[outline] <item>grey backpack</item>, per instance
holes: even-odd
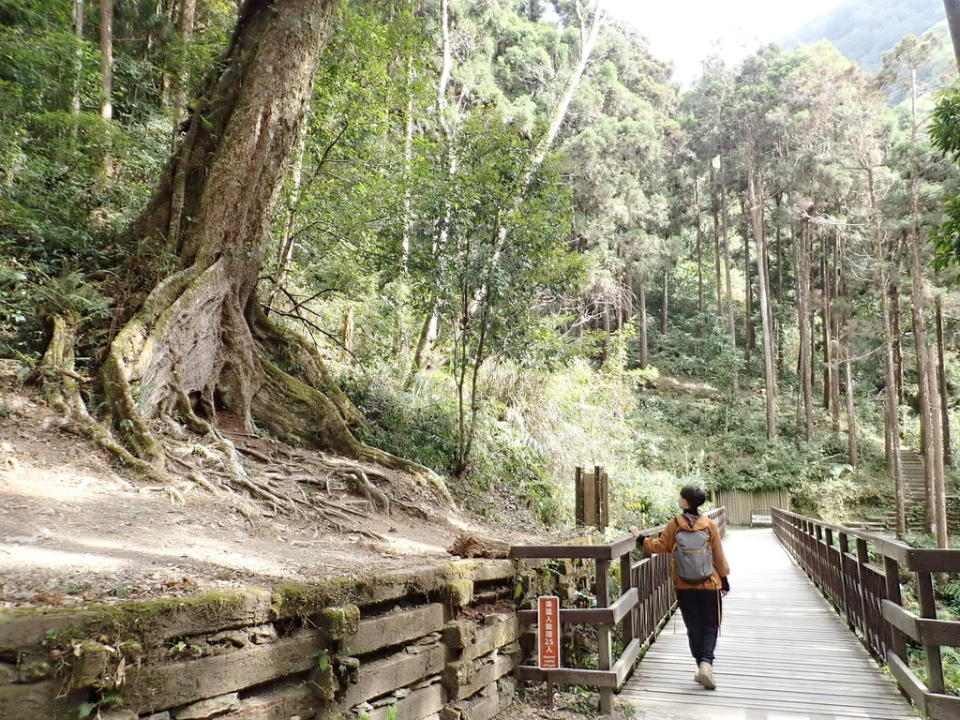
[[[678,517],[678,528],[675,541],[676,546],[673,555],[678,576],[686,582],[693,584],[699,584],[710,578],[714,571],[709,529],[693,530],[685,527],[685,521]]]

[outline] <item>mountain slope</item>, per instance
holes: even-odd
[[[781,41],[787,47],[827,40],[836,46],[844,55],[871,70],[880,68],[882,54],[890,50],[904,35],[911,34],[921,35],[946,19],[942,0],[846,0],[834,9],[811,21]]]

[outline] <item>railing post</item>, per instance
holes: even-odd
[[[899,564],[895,559],[885,556],[884,562],[886,594],[889,601],[902,606],[902,596],[899,578]],[[906,645],[906,638],[900,630],[888,623],[891,634],[892,651],[903,661],[907,662]]]
[[[856,541],[857,567],[857,578],[858,592],[860,599],[860,607],[862,622],[862,632],[867,641],[868,646],[870,643],[870,636],[872,623],[869,622],[867,611],[866,590],[864,586],[866,576],[865,567],[869,561],[869,554],[866,540],[858,537]]]
[[[826,574],[826,582],[831,601],[838,613],[842,610],[839,602],[837,584],[837,574],[834,567],[834,540],[832,528],[825,528],[824,534],[825,544],[825,557],[826,561],[824,570]]]
[[[596,559],[596,592],[597,608],[609,607],[609,560],[603,559]],[[603,670],[610,670],[612,666],[612,648],[611,627],[607,625],[598,625],[598,669]],[[612,714],[613,708],[613,688],[600,688],[600,713],[606,715]]]
[[[843,605],[844,611],[847,617],[847,625],[852,632],[856,626],[854,614],[854,609],[851,602],[852,588],[847,574],[849,547],[849,539],[847,533],[839,533],[839,540],[841,581],[843,595]]]
[[[923,645],[925,655],[928,678],[927,685],[932,693],[944,693],[945,689],[940,645]],[[937,619],[937,611],[931,572],[916,572],[918,593],[922,618]]]
[[[626,593],[632,588],[632,563],[631,552],[629,551],[620,557],[621,593]],[[634,629],[634,614],[632,610],[624,616],[622,628],[623,647],[627,647],[632,640],[636,637]]]
[[[826,589],[824,583],[824,564],[823,541],[823,529],[821,525],[815,523],[814,530],[816,542],[815,549],[816,561],[815,582],[822,590]]]

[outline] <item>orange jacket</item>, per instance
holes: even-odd
[[[722,586],[721,578],[729,575],[729,567],[723,550],[721,538],[716,524],[707,516],[701,514],[691,529],[696,530],[708,529],[710,536],[709,542],[712,551],[714,571],[710,578],[699,584],[690,584],[679,577],[676,571],[675,564],[671,561],[673,581],[677,589],[720,590]],[[684,529],[690,528],[684,515],[672,519],[658,538],[644,538],[643,548],[649,554],[671,553],[675,550],[675,538],[681,522],[684,523]]]

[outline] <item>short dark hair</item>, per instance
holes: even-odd
[[[686,500],[691,510],[695,511],[706,502],[706,493],[700,488],[693,485],[685,485],[680,492],[680,496]]]

